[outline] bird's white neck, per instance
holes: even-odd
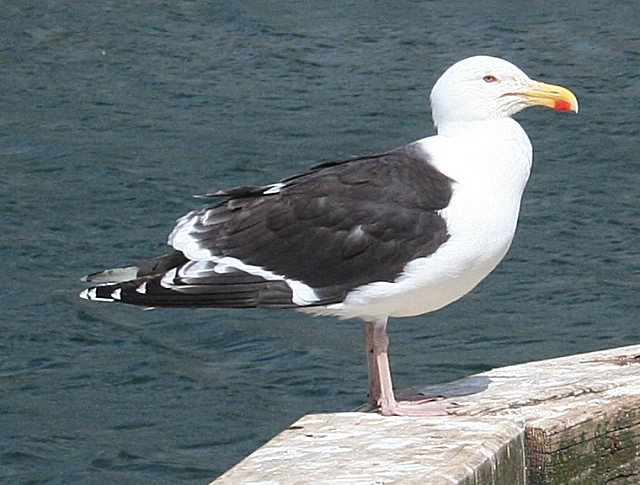
[[[495,135],[504,137],[515,132],[524,132],[520,125],[514,119],[506,117],[477,121],[452,121],[436,124],[436,130],[438,135],[453,137],[485,137]]]
[[[489,177],[496,181],[510,179],[516,178],[520,179],[516,186],[524,186],[529,175],[532,161],[532,148],[528,136],[519,124],[511,118],[500,118],[500,119],[477,122],[466,122],[450,123],[439,127],[437,136],[424,139],[428,151],[435,155],[437,168],[459,182],[461,177]],[[456,152],[456,156],[438,157],[441,148],[452,154]]]

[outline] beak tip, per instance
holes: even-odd
[[[577,100],[573,99],[570,101],[566,99],[555,99],[553,108],[558,111],[572,111],[578,114],[578,105]]]

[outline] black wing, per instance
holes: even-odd
[[[321,164],[303,173],[284,179],[279,183],[261,187],[237,187],[210,195],[229,198],[215,206],[192,212],[181,219],[170,237],[170,243],[186,257],[187,262],[173,255],[178,267],[161,281],[160,275],[143,276],[147,284],[140,290],[141,279],[129,283],[131,291],[122,290],[121,294],[135,292],[138,300],[157,294],[153,301],[128,301],[132,303],[154,306],[166,305],[173,306],[300,306],[292,302],[292,292],[285,280],[295,280],[313,289],[317,299],[311,304],[322,305],[342,301],[347,293],[357,287],[376,281],[395,281],[409,261],[431,254],[448,239],[446,224],[438,212],[448,205],[452,192],[452,181],[429,164],[423,155],[409,146],[383,154],[367,155]],[[248,267],[243,270],[217,271],[217,261],[224,257],[235,258]],[[264,277],[264,272],[284,277],[278,281]]]

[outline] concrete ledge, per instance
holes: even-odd
[[[458,405],[449,416],[424,418],[384,417],[374,413],[356,412],[305,416],[212,483],[216,485],[382,484],[541,485],[635,484],[640,482],[640,348],[634,346],[500,368],[451,383],[420,389],[426,394],[447,396],[447,400]]]
[[[482,475],[491,481],[501,475],[507,482],[489,481],[485,483],[523,483],[524,461],[524,431],[522,427],[508,422],[488,419],[469,419],[443,420],[438,418],[388,417],[366,413],[339,413],[341,414],[309,415],[304,417],[213,483],[217,485],[237,484],[268,485],[336,484],[361,485],[396,483],[400,484],[451,484],[474,483],[465,481],[472,474]],[[494,462],[509,457],[509,467],[497,469]]]

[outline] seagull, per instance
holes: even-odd
[[[329,315],[344,319],[362,320],[368,364],[368,400],[384,415],[446,415],[448,406],[432,398],[397,400],[394,394],[388,357],[387,321],[391,317],[409,317],[433,312],[463,297],[491,272],[505,256],[514,238],[521,200],[532,166],[532,147],[526,132],[511,116],[529,106],[538,105],[561,111],[579,111],[576,97],[569,89],[530,79],[522,70],[504,59],[476,55],[453,64],[435,83],[430,98],[436,134],[383,153],[367,154],[323,163],[275,183],[258,186],[240,186],[204,195],[218,201],[182,216],[167,239],[172,251],[162,256],[88,275],[83,279],[94,284],[79,295],[88,300],[117,302],[148,307],[291,308],[313,315]]]

